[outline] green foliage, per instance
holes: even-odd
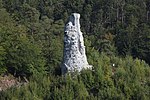
[[[38,71],[40,72],[44,69],[41,67],[44,67],[44,61],[40,53],[41,53],[41,51],[39,47],[35,44],[31,43],[26,36],[26,35],[15,36],[16,39],[10,43],[7,49],[6,47],[7,52],[6,57],[7,57],[6,66],[7,66],[9,71],[15,74],[16,73],[20,75],[24,74],[28,75],[29,73],[29,75],[33,73],[35,72],[33,71]]]
[[[92,42],[92,46],[100,52],[104,52],[109,55],[117,54],[122,56],[132,55],[133,57],[137,57],[144,60],[149,64],[149,39],[149,35],[146,35],[144,30],[147,30],[147,33],[149,33],[148,29],[149,25],[149,19],[150,21],[149,14],[150,11],[149,6],[149,0],[139,0],[137,1],[133,0],[129,1],[121,0],[89,0],[91,1],[78,0],[74,1],[60,0],[55,1],[55,0],[48,1],[42,0],[37,1],[35,0],[11,0],[13,1],[5,0],[1,0],[0,3],[2,9],[6,9],[14,20],[15,20],[18,25],[24,25],[29,35],[34,37],[35,41],[42,41],[45,34],[49,34],[51,38],[47,39],[47,45],[49,40],[53,38],[53,34],[58,36],[62,36],[63,31],[64,23],[66,23],[68,15],[69,15],[73,12],[81,13],[81,18],[82,30],[87,34],[89,38]],[[113,41],[103,37],[113,35]],[[94,38],[90,38],[90,35],[94,35]],[[44,47],[44,49],[48,49],[50,47]],[[54,40],[60,40],[60,38],[56,37],[58,38]],[[145,28],[143,29],[143,23]],[[50,58],[46,58],[46,60]]]
[[[48,76],[40,75],[37,77],[30,77],[30,82],[25,85],[24,85],[19,88],[12,88],[7,90],[0,93],[0,97],[2,100],[9,99],[20,99],[31,100],[29,99],[35,100],[39,99],[54,100],[68,100],[72,99],[79,100],[90,100],[105,99],[112,100],[116,99],[121,100],[148,100],[149,96],[149,91],[150,69],[148,64],[147,64],[143,61],[136,59],[135,60],[130,56],[127,57],[123,59],[121,58],[115,57],[115,56],[110,58],[105,54],[104,53],[99,55],[97,59],[96,63],[93,64],[93,71],[89,70],[84,70],[79,74],[73,77],[69,75],[63,76],[52,76],[54,75]],[[112,66],[112,63],[115,63],[115,66]]]
[[[25,28],[22,26],[21,25],[16,27],[14,26],[16,25],[12,19],[9,15],[5,10],[6,9],[1,9],[0,12],[3,15],[0,20],[0,24],[1,28],[0,27],[0,32],[1,40],[0,38],[1,56],[0,55],[1,63],[1,71],[5,72],[6,71],[10,72],[10,73],[19,75],[23,75],[27,76],[35,72],[35,71],[40,72],[44,71],[44,67],[45,63],[43,58],[41,55],[41,50],[37,44],[31,42],[34,41],[28,37],[25,32],[26,32]]]
[[[65,0],[0,0],[0,70],[0,74],[10,73],[17,76],[27,76],[30,82],[19,87],[14,87],[0,93],[0,100],[66,100],[130,100],[149,100],[150,90],[150,68],[148,64],[150,64],[150,4],[149,0],[69,0],[71,1]],[[73,12],[77,12],[81,14],[81,30],[83,31],[86,48],[86,51],[89,64],[94,66],[92,70],[84,70],[79,74],[71,76],[68,75],[64,76],[60,76],[60,65],[62,60],[63,50],[63,36],[64,24],[66,23],[68,16]]]
[[[5,64],[4,66],[4,61],[6,58],[6,54],[5,50],[1,45],[0,48],[0,74],[1,74],[7,71]]]

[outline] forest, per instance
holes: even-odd
[[[150,0],[0,0],[0,76],[9,75],[22,80],[25,78],[29,81],[27,84],[17,87],[12,87],[4,91],[0,91],[0,100],[149,100],[150,94]],[[86,49],[87,58],[90,65],[93,65],[93,70],[84,70],[80,73],[76,72],[66,75],[65,77],[61,75],[61,70],[60,66],[62,61],[64,44],[63,42],[64,34],[64,27],[69,16],[75,12],[80,13],[81,17],[80,21],[81,27],[81,31],[83,32]]]

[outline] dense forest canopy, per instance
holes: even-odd
[[[30,80],[29,84],[18,89],[14,89],[4,92],[0,92],[0,98],[3,99],[30,99],[34,100],[41,99],[59,100],[86,99],[92,100],[99,99],[136,100],[148,100],[150,93],[150,66],[149,68],[150,60],[150,0],[0,0],[0,75],[8,74],[9,73],[17,77],[26,77]],[[75,75],[74,80],[69,76],[64,80],[61,76],[60,69],[63,53],[63,36],[64,26],[69,15],[74,12],[81,13],[81,29],[83,33],[85,42],[88,59],[89,63],[94,66],[94,71],[84,71],[79,75]],[[111,65],[115,63],[115,67]],[[41,94],[37,91],[43,92]],[[39,84],[42,87],[38,87]]]

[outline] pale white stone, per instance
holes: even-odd
[[[82,33],[80,30],[80,24],[79,20],[80,18],[80,14],[76,13],[73,13],[70,17],[68,22],[65,27],[64,34],[64,50],[62,66],[61,65],[62,73],[65,74],[67,72],[72,72],[76,71],[80,72],[83,69],[92,69],[92,66],[88,64],[86,55],[85,50],[84,41]]]

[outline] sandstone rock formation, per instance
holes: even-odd
[[[83,37],[82,32],[80,30],[80,24],[79,20],[80,18],[80,14],[76,13],[73,13],[69,18],[69,20],[65,27],[64,36],[64,51],[63,60],[61,68],[62,70],[62,74],[65,74],[67,72],[72,72],[76,71],[80,72],[83,69],[91,68],[92,66],[89,65],[87,61],[87,58],[85,53],[85,49]]]

